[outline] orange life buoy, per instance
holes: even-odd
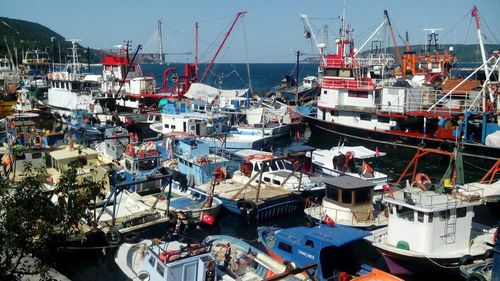
[[[423,191],[427,191],[427,189],[425,186],[425,184],[429,183],[430,184],[431,182],[430,177],[423,173],[417,173],[415,177],[415,181],[417,184]]]
[[[180,251],[172,250],[168,250],[161,253],[160,254],[159,258],[164,262],[170,262],[174,261],[180,257],[179,252]]]

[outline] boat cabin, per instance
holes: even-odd
[[[179,243],[175,241],[167,243],[161,243],[158,245],[149,246],[146,252],[138,278],[142,280],[174,280],[178,281],[205,280],[211,280],[207,277],[214,276],[213,280],[217,280],[216,275],[213,258],[211,256],[211,244],[204,244],[193,246],[188,245],[184,247]]]
[[[151,142],[144,143],[140,146],[134,146],[128,143],[123,156],[123,161],[124,169],[114,172],[113,175],[114,183],[122,185],[127,183],[131,192],[146,193],[157,191],[161,188],[162,183],[161,179],[153,179],[160,171],[161,154],[156,147],[156,143],[149,141]],[[138,181],[144,181],[146,182],[136,183]]]
[[[340,225],[331,226],[325,225],[320,225],[314,228],[302,227],[296,227],[279,230],[274,232],[275,243],[268,243],[268,245],[274,253],[284,260],[294,262],[299,268],[313,263],[318,265],[316,276],[321,280],[331,280],[340,272],[357,272],[357,265],[354,250],[354,242],[360,240],[369,235],[369,232],[353,228]]]
[[[77,162],[81,168],[78,168],[77,180],[82,184],[84,180],[88,180],[94,182],[100,181],[106,178],[106,184],[108,184],[108,172],[106,168],[102,167],[98,158],[98,151],[88,148],[75,148],[67,147],[67,148],[56,150],[49,153],[49,163],[47,171],[51,175],[53,183],[57,183],[62,173],[70,168],[73,164]],[[106,185],[106,189],[110,188]]]
[[[217,167],[224,167],[229,160],[225,158],[210,153],[210,146],[208,143],[199,141],[193,138],[185,138],[180,140],[176,143],[175,154],[178,160],[178,167],[180,172],[187,176],[188,180],[193,185],[201,185],[213,181],[213,174]]]
[[[351,225],[355,222],[365,222],[373,219],[372,210],[373,212],[373,193],[375,185],[371,182],[349,176],[342,176],[333,178],[328,177],[324,178],[326,193],[324,198],[323,196],[322,207],[323,211],[336,223],[347,224]]]
[[[116,127],[111,127],[104,130],[104,140],[97,145],[96,146],[96,150],[103,154],[107,158],[110,160],[118,160],[123,158],[127,147],[130,142],[130,137],[128,131],[124,128],[118,126]]]
[[[401,249],[419,252],[425,255],[433,255],[445,252],[449,253],[463,249],[467,249],[471,240],[471,231],[461,231],[471,229],[474,212],[473,207],[482,203],[478,200],[463,201],[451,195],[438,193],[431,191],[425,191],[415,188],[406,188],[402,190],[394,192],[393,196],[386,197],[384,201],[388,203],[389,213],[389,221],[387,233],[387,243]]]

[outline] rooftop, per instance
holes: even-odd
[[[372,188],[376,185],[374,183],[354,177],[350,176],[341,176],[337,177],[326,177],[323,179],[324,183],[330,186],[331,186],[343,189],[357,189],[368,188]]]
[[[286,241],[289,241],[293,243],[304,243],[306,238],[321,241],[321,246],[326,247],[330,246],[341,247],[355,241],[370,235],[370,232],[354,228],[336,224],[335,226],[321,225],[311,228],[302,226],[284,229],[276,233],[276,237]]]

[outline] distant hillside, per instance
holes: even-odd
[[[54,38],[54,54],[55,62],[58,62],[59,58],[59,43],[62,61],[62,62],[66,62],[69,54],[70,54],[71,42],[67,42],[64,37],[50,29],[40,24],[22,20],[0,17],[0,57],[8,57],[8,51],[5,40],[13,56],[14,56],[17,51],[17,61],[21,63],[23,51],[38,49],[43,50],[48,52],[50,57],[52,57],[52,45],[51,38]],[[90,59],[91,63],[99,62],[101,55],[100,51],[91,49],[90,54]],[[87,62],[87,54],[80,50],[80,62]]]

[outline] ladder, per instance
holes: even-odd
[[[444,238],[446,244],[451,244],[455,243],[456,239],[456,228],[457,216],[456,209],[457,201],[455,200],[454,199],[452,203],[448,198],[446,205],[447,207],[446,213],[447,211],[447,214],[445,218],[445,226],[444,233],[441,238]],[[451,212],[451,209],[456,210],[453,212]]]

